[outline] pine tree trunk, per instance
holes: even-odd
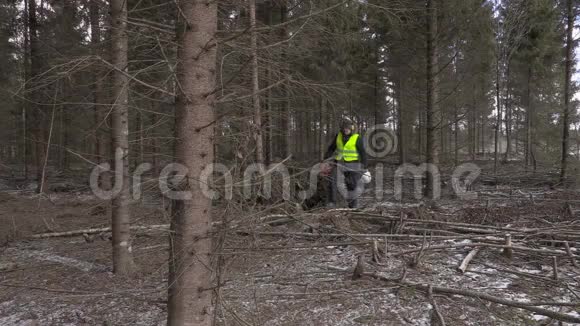
[[[427,145],[426,152],[426,162],[429,164],[439,164],[439,146],[437,134],[437,128],[439,128],[440,118],[440,113],[438,107],[438,80],[437,76],[438,72],[437,30],[437,11],[436,0],[428,0],[427,5],[427,94],[426,127],[426,141]],[[427,194],[431,196],[434,188],[433,181],[434,178],[428,177],[426,187]]]
[[[501,104],[501,95],[500,91],[501,87],[500,82],[500,59],[499,54],[496,59],[496,96],[497,114],[494,135],[494,173],[497,173],[498,164],[499,146],[499,140],[501,124],[501,117],[502,113]]]
[[[506,147],[504,157],[504,161],[508,162],[511,151],[512,143],[511,145],[512,139],[512,123],[511,96],[510,89],[511,85],[510,80],[510,63],[508,58],[506,77],[506,95],[505,102],[504,106],[505,106],[506,117],[505,121],[506,137]]]
[[[483,157],[486,158],[485,138],[485,118],[482,114],[480,117],[481,129],[481,135],[480,139],[481,143],[481,152]]]
[[[46,175],[44,172],[44,163],[48,154],[47,141],[47,137],[45,128],[45,118],[43,110],[38,107],[34,107],[32,117],[32,133],[34,136],[35,162],[37,179],[37,192],[41,193],[46,191],[48,188],[46,181]],[[34,79],[41,71],[42,58],[40,58],[40,47],[38,37],[38,29],[36,4],[36,0],[28,0],[28,22],[30,45],[30,77]],[[32,103],[42,101],[34,90],[30,96]]]
[[[531,164],[532,156],[532,103],[531,88],[532,70],[531,65],[528,70],[527,89],[526,101],[527,105],[526,116],[526,138],[525,163],[526,169]]]
[[[95,66],[93,72],[92,79],[93,77],[93,97],[94,105],[93,112],[95,127],[94,143],[95,145],[94,154],[98,164],[106,162],[107,160],[106,150],[107,136],[104,130],[106,115],[104,112],[103,87],[102,81],[103,75],[98,66]],[[99,22],[100,18],[100,12],[97,0],[90,0],[89,7],[89,15],[91,30],[91,43],[93,55],[101,55],[100,47],[101,41],[101,30]],[[100,185],[105,189],[110,189],[110,178],[105,177],[100,180]]]
[[[159,156],[158,149],[157,135],[155,131],[157,127],[158,120],[157,115],[154,110],[153,105],[152,106],[152,111],[150,114],[150,129],[149,133],[150,141],[150,145],[151,149],[150,149],[152,160],[153,169],[153,173],[155,177],[159,176],[160,172]]]
[[[326,144],[324,136],[324,115],[328,115],[327,104],[327,98],[323,96],[321,99],[321,105],[319,115],[319,124],[318,137],[319,159],[321,162],[324,158]]]
[[[467,137],[468,155],[473,162],[475,159],[475,131],[476,127],[474,122],[475,110],[475,98],[473,93],[472,95],[472,104],[470,108],[468,105],[467,120]]]
[[[180,15],[177,28],[179,49],[178,56],[177,77],[181,87],[177,97],[176,114],[176,133],[175,154],[177,163],[184,165],[188,170],[185,181],[181,188],[191,194],[191,200],[175,200],[171,225],[168,291],[168,325],[187,325],[208,326],[212,325],[212,264],[210,255],[212,250],[211,227],[212,201],[203,194],[198,180],[202,170],[214,161],[214,132],[213,128],[215,97],[210,95],[215,86],[216,47],[207,45],[214,43],[217,29],[217,3],[192,0],[185,0],[178,3]]]
[[[520,142],[521,132],[519,127],[520,125],[520,115],[519,110],[516,110],[515,113],[515,124],[516,128],[514,134],[515,132],[514,152],[517,155],[515,156],[519,155],[520,149]]]
[[[454,110],[454,165],[458,167],[459,159],[459,118],[458,107],[456,103]]]
[[[561,163],[560,182],[565,182],[569,147],[569,120],[570,110],[571,82],[573,51],[574,46],[573,41],[574,17],[572,0],[567,0],[567,16],[566,49],[565,74],[564,95],[564,109],[562,123],[562,150]]]
[[[284,130],[283,134],[284,140],[284,151],[285,157],[291,157],[294,151],[293,146],[293,125],[292,121],[293,115],[292,109],[290,105],[290,94],[288,90],[288,87],[285,83],[281,85],[282,101],[281,108],[282,106],[282,126]],[[288,11],[288,4],[286,0],[280,1],[280,19],[281,23],[285,23],[287,21]],[[281,46],[281,56],[282,74],[289,74],[289,70],[286,63],[287,55],[286,46]],[[287,36],[287,32],[286,28],[280,28],[280,35],[281,39],[285,39]]]
[[[72,134],[70,130],[72,123],[72,119],[71,112],[67,108],[63,106],[61,110],[62,117],[63,121],[62,137],[63,137],[62,147],[63,151],[62,156],[62,170],[66,171],[70,170],[71,166],[71,157],[69,151],[71,147]],[[63,82],[63,95],[68,93],[68,87],[66,86],[66,82]]]
[[[404,111],[403,100],[403,78],[399,77],[398,81],[399,81],[396,85],[397,112],[398,114],[398,140],[399,160],[399,164],[407,163],[407,136],[408,134],[407,129],[409,128],[408,123],[406,117],[406,112]]]
[[[250,42],[252,60],[251,64],[252,76],[252,99],[254,111],[254,124],[252,130],[253,136],[255,137],[256,147],[256,163],[264,163],[264,152],[262,131],[262,116],[259,91],[259,76],[258,55],[257,50],[258,34],[256,30],[256,0],[249,0],[250,22],[251,33]]]
[[[130,275],[134,270],[134,264],[132,256],[130,229],[130,186],[129,143],[128,139],[129,131],[128,100],[128,94],[129,80],[123,72],[127,71],[128,57],[127,16],[127,4],[125,0],[111,0],[112,40],[112,58],[115,69],[113,73],[112,97],[114,101],[112,105],[112,128],[114,167],[120,166],[121,170],[114,173],[122,175],[120,191],[112,200],[112,225],[113,265],[114,273],[122,275]]]
[[[24,179],[27,180],[29,172],[28,170],[29,162],[29,156],[30,154],[28,136],[29,138],[28,121],[29,112],[28,107],[28,102],[25,100],[21,101],[22,111],[22,126],[23,148],[22,161],[23,159],[23,169]],[[29,80],[31,75],[30,58],[29,27],[29,14],[28,1],[24,0],[24,22],[23,20],[24,27],[24,54],[23,58],[24,64],[24,80],[25,82]],[[24,85],[26,93],[26,82]]]

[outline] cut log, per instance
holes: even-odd
[[[356,280],[361,278],[365,273],[364,268],[364,260],[362,255],[360,255],[357,260],[357,263],[354,269],[352,277],[352,280]]]
[[[470,262],[477,254],[481,249],[481,247],[476,247],[467,254],[469,255],[466,256],[458,267],[457,270],[462,273],[466,273],[465,272]]]
[[[503,253],[507,258],[511,260],[513,257],[513,253],[511,236],[510,234],[506,234],[505,239],[505,244],[506,248],[504,248]]]

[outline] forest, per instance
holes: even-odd
[[[28,325],[580,325],[580,126],[577,60],[579,0],[0,0],[0,325]]]

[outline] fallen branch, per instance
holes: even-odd
[[[444,319],[433,296],[433,289],[431,285],[428,288],[427,295],[430,302],[433,308],[433,314],[438,322],[438,325],[443,326],[447,325],[446,324]],[[433,322],[430,324],[434,325],[437,323]],[[434,319],[433,317],[432,320]]]
[[[465,273],[467,267],[471,261],[477,254],[481,249],[481,247],[477,247],[472,250],[469,253],[463,260],[459,266],[458,266],[457,270],[461,272],[461,273]]]
[[[77,230],[59,232],[43,233],[30,236],[35,239],[45,238],[62,237],[81,236],[85,234],[87,235],[91,234],[95,234],[107,232],[111,232],[111,227],[106,227],[102,228],[96,228]],[[161,225],[137,226],[131,226],[131,230],[165,230],[169,228],[169,224],[163,224]]]
[[[424,250],[440,250],[457,248],[468,247],[481,247],[498,248],[502,249],[507,248],[511,248],[515,250],[534,253],[552,255],[561,256],[565,256],[569,255],[564,251],[544,249],[538,249],[530,248],[519,246],[509,246],[496,244],[486,243],[460,243],[456,244],[446,245],[433,246]],[[396,254],[393,256],[401,256],[421,251],[421,249],[413,249],[411,250],[403,251]],[[576,255],[571,256],[576,258]]]
[[[553,267],[553,278],[556,282],[559,278],[558,273],[558,266],[557,257],[555,256],[552,257]]]
[[[562,313],[531,305],[528,303],[499,298],[495,295],[491,295],[474,291],[463,289],[449,288],[437,286],[427,285],[409,282],[401,282],[403,285],[412,286],[428,293],[431,287],[433,293],[458,295],[461,296],[469,297],[487,301],[503,305],[522,309],[560,321],[572,323],[580,323],[580,316],[578,316]],[[374,274],[364,274],[374,278],[389,282],[394,281],[382,276]]]
[[[496,296],[477,292],[469,290],[449,288],[433,286],[433,293],[452,294],[475,298],[501,304],[507,306],[514,307],[530,311],[540,315],[543,315],[560,321],[574,323],[580,323],[580,317],[572,315],[557,312],[543,308],[528,305],[528,303],[519,302],[500,298]],[[414,286],[427,290],[428,286],[418,284],[414,284]]]

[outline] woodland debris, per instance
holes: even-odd
[[[378,247],[378,242],[377,240],[373,240],[372,247],[372,258],[373,262],[378,263],[380,262],[380,257]]]
[[[111,227],[106,227],[102,228],[95,228],[69,231],[44,233],[32,235],[31,238],[36,239],[44,238],[63,237],[79,236],[95,234],[107,232],[111,232]],[[169,224],[162,224],[160,225],[136,226],[131,226],[131,230],[140,230],[144,231],[151,230],[165,230],[169,229]]]
[[[415,256],[410,264],[410,267],[414,268],[419,266],[421,259],[423,255],[426,243],[426,233],[424,233],[423,238],[423,243],[422,241],[421,247],[417,254]]]
[[[352,277],[352,280],[356,280],[362,278],[362,277],[365,273],[364,268],[364,259],[362,254],[358,256],[357,263],[354,269]]]
[[[431,246],[423,250],[440,250],[457,248],[468,247],[477,247],[500,248],[502,249],[507,248],[511,248],[519,251],[533,253],[551,255],[561,256],[565,256],[569,255],[564,251],[551,249],[539,249],[531,248],[520,246],[511,246],[501,245],[489,243],[458,243],[454,244],[446,245]],[[399,252],[394,256],[400,256],[421,251],[421,249],[414,249],[405,251]],[[573,255],[573,257],[577,257],[577,255]]]
[[[511,260],[513,257],[513,252],[512,245],[511,234],[506,234],[505,239],[505,246],[506,246],[503,251],[504,256]]]
[[[10,262],[6,263],[0,263],[0,272],[8,272],[13,270],[17,268],[17,264],[15,263]]]
[[[572,323],[580,323],[580,316],[558,312],[543,308],[524,302],[515,301],[501,298],[496,295],[492,295],[471,290],[452,288],[415,283],[406,281],[398,282],[403,286],[412,286],[428,293],[430,288],[431,288],[432,293],[447,294],[463,296],[491,302],[503,305],[522,309],[560,321]],[[386,282],[397,282],[393,279],[390,279],[375,273],[373,274],[366,273],[365,276],[369,276]]]
[[[578,265],[576,261],[572,252],[571,251],[570,245],[569,245],[568,241],[564,241],[564,245],[567,253],[570,259],[572,264],[574,267],[578,267]]]
[[[445,321],[435,300],[433,296],[433,289],[431,285],[430,284],[427,293],[427,295],[431,305],[433,308],[433,314],[431,318],[431,325],[435,325],[444,326],[446,325]]]
[[[468,253],[468,254],[463,260],[459,266],[458,266],[457,270],[461,272],[461,273],[465,273],[466,270],[468,266],[471,261],[477,254],[481,249],[481,247],[477,247],[473,249]]]
[[[386,258],[388,254],[388,237],[385,236],[384,239],[384,257]]]

